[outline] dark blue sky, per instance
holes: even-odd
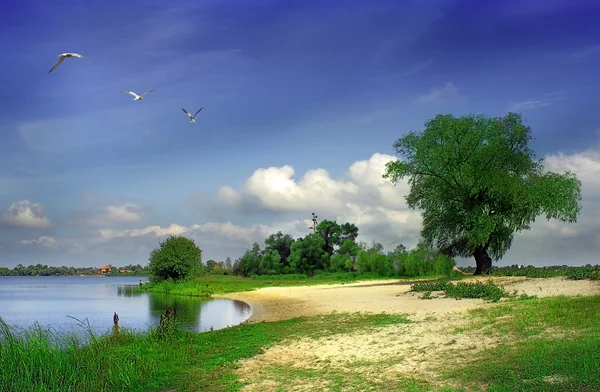
[[[52,227],[0,227],[0,245],[14,260],[69,260],[74,263],[103,260],[117,248],[126,260],[144,259],[157,231],[175,224],[185,227],[215,223],[200,234],[220,239],[206,244],[205,254],[215,258],[236,257],[250,237],[263,235],[257,226],[277,227],[305,219],[305,208],[321,208],[318,198],[310,202],[299,193],[286,203],[298,207],[283,209],[263,201],[257,212],[214,204],[217,191],[224,185],[238,191],[237,198],[260,198],[258,189],[248,190],[245,183],[258,168],[293,166],[296,187],[308,170],[323,168],[334,180],[348,181],[348,168],[356,161],[369,160],[375,153],[393,154],[392,143],[409,130],[421,129],[425,121],[439,113],[503,115],[512,110],[522,112],[535,135],[534,148],[540,157],[561,152],[572,155],[597,146],[599,125],[596,94],[600,83],[600,2],[579,0],[439,1],[190,1],[9,1],[0,15],[0,41],[4,55],[0,77],[0,208],[11,216],[29,212],[32,205],[9,206],[23,200],[42,205]],[[68,59],[52,73],[47,73],[62,52],[81,52],[88,60]],[[56,240],[41,253],[25,242],[43,236]],[[128,244],[115,244],[98,232],[118,229]],[[139,103],[118,90],[141,92],[156,89]],[[364,228],[364,240],[378,239],[376,230],[390,230],[393,226]],[[181,107],[193,111],[204,106],[196,124],[190,124]],[[345,220],[357,218],[347,210],[332,210],[330,217]],[[381,209],[376,201],[363,201],[365,208]],[[64,244],[75,244],[85,251],[74,253]],[[83,195],[91,194],[100,200],[91,205]],[[135,237],[130,230],[150,228]],[[235,229],[246,234],[230,239]],[[104,220],[89,221],[100,214]]]

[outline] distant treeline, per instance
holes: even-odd
[[[101,274],[99,268],[95,267],[84,267],[50,266],[41,264],[25,266],[18,264],[15,268],[11,269],[6,267],[0,267],[0,276],[68,276],[91,275],[97,275]],[[111,271],[102,275],[113,276],[147,276],[147,267],[137,264],[135,265],[128,265],[121,267],[112,266]]]
[[[380,277],[406,277],[444,275],[451,275],[456,261],[442,254],[421,242],[411,250],[400,244],[392,251],[384,252],[383,245],[375,241],[371,244],[357,241],[359,228],[350,222],[340,224],[335,221],[324,220],[317,225],[315,232],[296,239],[289,234],[284,234],[280,231],[267,237],[264,242],[264,248],[256,242],[241,257],[232,262],[228,259],[221,267],[222,263],[212,264],[207,269],[207,273],[229,273],[249,277],[265,275],[269,276],[280,275],[300,275],[313,276],[327,274],[367,274]]]

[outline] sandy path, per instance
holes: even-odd
[[[336,312],[403,313],[415,316],[434,315],[462,312],[466,310],[489,305],[485,301],[476,299],[464,299],[459,301],[447,298],[440,298],[425,301],[420,299],[421,293],[409,292],[412,282],[400,280],[382,280],[340,285],[329,285],[265,288],[249,292],[227,294],[219,297],[242,300],[250,304],[254,311],[248,322],[274,321],[297,317],[321,315]],[[507,278],[499,277],[482,277],[466,280],[469,281],[486,281],[491,279],[497,284],[502,285],[509,291],[516,290],[520,293],[525,293],[539,297],[551,295],[600,295],[600,282],[593,282],[588,280],[574,281],[563,278],[533,279],[514,277]]]

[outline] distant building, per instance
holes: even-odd
[[[127,269],[119,269],[119,273],[123,274],[124,273],[133,273],[133,270]]]
[[[110,265],[101,266],[99,270],[100,274],[106,274],[111,272],[112,271],[112,267]]]

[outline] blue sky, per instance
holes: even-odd
[[[597,93],[600,82],[600,2],[580,0],[432,1],[199,1],[45,1],[10,1],[0,16],[0,38],[4,53],[11,53],[0,74],[0,211],[0,265],[12,267],[17,264],[82,265],[145,263],[152,248],[168,233],[194,236],[204,252],[204,259],[236,258],[253,242],[278,229],[300,236],[306,234],[310,212],[317,211],[321,217],[359,223],[362,241],[380,240],[387,248],[401,242],[412,246],[418,237],[420,218],[403,204],[407,186],[391,187],[380,179],[383,165],[393,157],[393,142],[409,130],[421,130],[425,121],[439,113],[503,115],[512,110],[522,112],[535,137],[533,148],[555,169],[581,171],[584,184],[584,211],[578,225],[537,222],[531,232],[522,235],[501,263],[584,264],[599,251],[597,235],[591,234],[600,200]],[[66,59],[53,73],[47,73],[63,51],[85,55],[88,60]],[[135,102],[119,90],[150,91],[156,91]],[[193,125],[180,108],[193,112],[204,106]]]

